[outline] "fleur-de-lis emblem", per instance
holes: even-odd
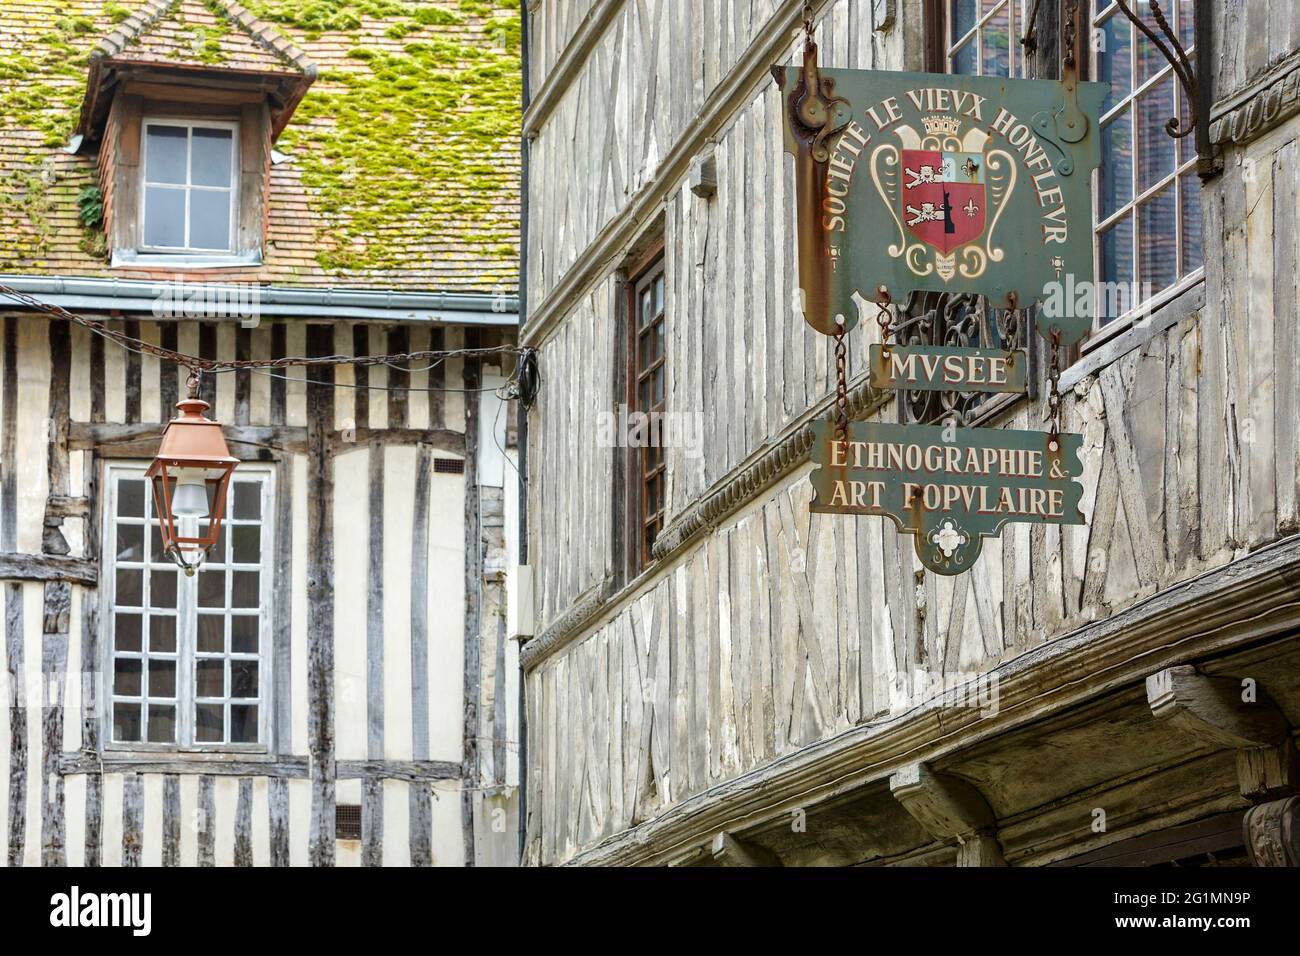
[[[969,535],[959,529],[952,519],[944,519],[939,528],[930,535],[931,542],[937,546],[946,558],[951,557],[958,547],[965,545],[969,540]]]
[[[969,199],[967,204],[963,208],[969,218],[974,218],[979,211],[979,207],[975,204],[973,199]]]

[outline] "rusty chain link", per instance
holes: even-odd
[[[846,332],[844,318],[840,315],[837,319],[839,327],[834,336],[835,342],[835,360],[837,380],[836,403],[836,432],[838,441],[842,443],[847,442],[849,425],[849,413],[847,375],[846,365],[847,361],[847,351],[845,343]]]
[[[1049,433],[1049,450],[1056,451],[1060,447],[1059,438],[1062,400],[1059,388],[1059,381],[1061,370],[1061,330],[1053,325],[1051,332],[1051,356],[1048,373],[1049,392],[1048,397],[1048,411],[1051,418],[1051,427]]]

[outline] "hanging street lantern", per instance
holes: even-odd
[[[156,457],[145,474],[152,484],[156,514],[159,521],[163,551],[191,577],[203,559],[219,540],[230,478],[239,461],[229,453],[220,423],[207,418],[202,414],[211,406],[197,397],[197,379],[191,379],[191,396],[177,403],[179,415],[166,425]]]

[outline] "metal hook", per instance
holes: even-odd
[[[1159,51],[1170,64],[1182,87],[1189,115],[1189,124],[1184,128],[1180,116],[1171,117],[1165,124],[1165,130],[1172,138],[1183,138],[1196,132],[1197,173],[1205,179],[1217,172],[1217,165],[1202,102],[1200,81],[1178,36],[1171,26],[1158,0],[1148,0],[1148,7],[1164,40],[1130,7],[1128,0],[1116,0],[1119,10]],[[1208,25],[1201,22],[1201,14],[1205,5],[1198,3],[1196,9],[1198,29],[1207,29]],[[1208,43],[1207,36],[1201,36],[1198,41],[1202,46]]]

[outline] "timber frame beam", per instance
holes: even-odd
[[[10,552],[0,552],[0,580],[18,581],[67,582],[94,587],[98,580],[98,566],[96,562],[86,559],[54,554],[29,554]]]
[[[688,175],[690,164],[719,129],[723,129],[752,93],[756,82],[770,82],[766,70],[790,46],[792,31],[801,24],[803,4],[798,0],[787,0],[752,39],[748,48],[708,95],[662,159],[654,178],[626,201],[620,211],[614,213],[550,290],[531,303],[526,321],[519,329],[519,343],[536,347],[546,339],[548,333],[583,295],[607,274],[638,235],[643,224],[653,217],[671,190]],[[525,119],[525,130],[541,115],[538,105],[544,98],[549,79],[533,101],[533,108]],[[553,78],[563,87],[563,79],[556,68]],[[819,8],[826,0],[814,0],[814,8]]]

